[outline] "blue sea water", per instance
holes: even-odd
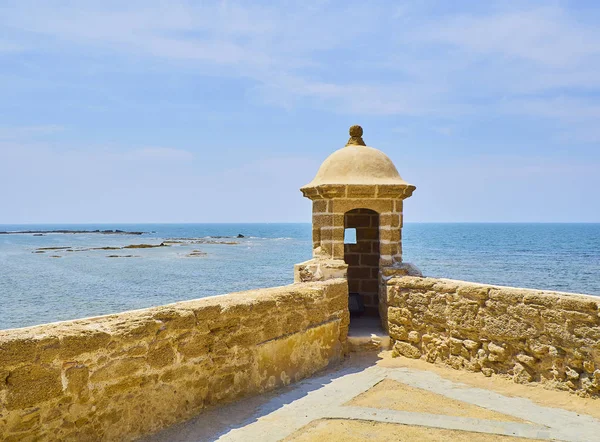
[[[0,235],[0,330],[111,313],[249,289],[287,284],[293,282],[293,265],[311,258],[311,224],[189,224],[81,225],[0,225],[0,231],[69,229],[74,230],[114,229],[150,232],[141,236],[92,234]],[[425,275],[496,284],[584,293],[600,296],[600,224],[408,224],[403,229],[404,260],[416,264]],[[235,244],[177,244],[167,247],[145,249],[68,251],[60,250],[34,253],[38,247],[71,247],[76,249],[146,243],[157,244],[166,239],[235,236],[240,233],[246,236]],[[193,250],[205,252],[205,256],[188,257]],[[136,256],[128,258],[107,258],[112,254]]]

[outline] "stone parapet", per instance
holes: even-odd
[[[333,279],[325,282],[305,283],[276,288],[256,290],[189,301],[153,308],[94,318],[57,323],[21,329],[0,331],[0,440],[7,442],[27,440],[46,441],[131,440],[194,416],[206,407],[261,393],[302,379],[340,360],[345,349],[349,322],[347,282],[343,279]]]
[[[392,278],[387,283],[387,313],[389,333],[394,342],[394,354],[414,358],[422,358],[430,362],[441,362],[458,369],[481,372],[488,377],[494,374],[509,376],[517,383],[539,382],[550,388],[573,391],[583,396],[600,396],[600,299],[592,296],[486,285],[451,280],[405,276]]]
[[[422,272],[414,264],[402,262],[394,265],[381,268],[379,276],[379,295],[378,304],[379,315],[383,329],[387,332],[389,327],[388,318],[388,298],[387,294],[388,286],[388,282],[395,277],[413,276],[422,277]]]
[[[316,258],[294,265],[294,283],[325,281],[340,278],[347,279],[347,274],[348,266],[343,260],[323,259]]]

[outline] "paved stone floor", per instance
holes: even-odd
[[[339,367],[279,391],[210,410],[187,422],[170,428],[149,438],[146,442],[253,441],[375,441],[403,441],[408,440],[431,441],[499,441],[532,440],[600,441],[600,401],[579,398],[566,392],[551,392],[539,388],[517,385],[503,379],[489,381],[480,374],[459,372],[417,361],[390,358],[389,351],[378,354],[355,355]]]

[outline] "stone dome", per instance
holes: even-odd
[[[331,154],[321,165],[314,179],[303,188],[313,187],[330,184],[383,185],[396,185],[411,186],[403,180],[389,157],[379,150],[365,145],[362,139],[362,127],[354,126],[349,129],[351,137],[347,145]]]

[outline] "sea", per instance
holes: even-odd
[[[32,234],[0,234],[0,330],[113,313],[245,290],[293,283],[293,265],[311,258],[311,224],[266,223],[262,224],[172,224],[0,225],[0,231],[45,230],[105,230],[142,231],[143,235],[88,233],[49,233],[39,237]],[[600,295],[600,224],[406,223],[403,229],[403,259],[416,265],[425,275],[494,284]],[[169,245],[149,248],[121,248],[129,245],[144,244],[157,245],[166,241]]]

